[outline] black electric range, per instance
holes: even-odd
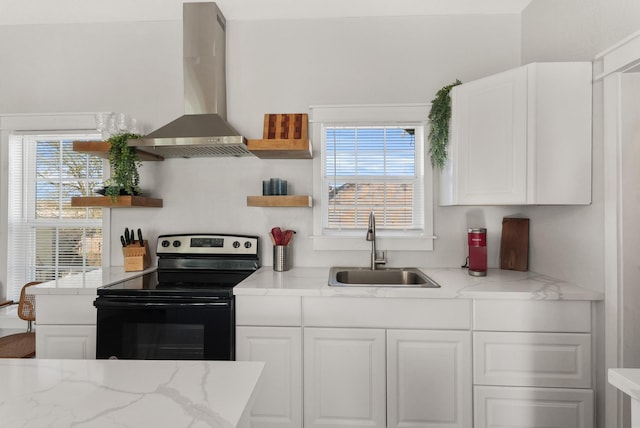
[[[98,296],[94,303],[97,309],[97,358],[146,359],[180,359],[235,360],[235,305],[232,288],[260,268],[258,236],[202,233],[198,234],[160,235],[157,242],[158,268],[155,272],[98,289]]]

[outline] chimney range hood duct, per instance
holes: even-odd
[[[252,155],[247,149],[245,138],[239,135],[226,121],[226,92],[225,59],[226,39],[225,34],[226,20],[215,3],[183,3],[183,49],[184,115],[162,127],[139,139],[131,139],[126,143],[143,151],[157,154],[166,158],[191,157],[240,156]]]

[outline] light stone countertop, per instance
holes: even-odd
[[[97,288],[107,285],[131,279],[156,270],[156,268],[152,267],[142,271],[125,272],[123,266],[115,266],[95,270],[87,273],[74,274],[62,277],[56,280],[45,282],[28,288],[28,293],[37,295],[42,294],[74,294],[97,295]]]
[[[330,296],[424,298],[506,299],[527,300],[604,300],[603,293],[530,271],[524,272],[496,269],[489,269],[486,277],[475,277],[468,275],[466,269],[456,268],[418,268],[442,286],[438,288],[380,287],[328,287],[329,267],[296,267],[286,272],[276,272],[269,266],[264,266],[234,288],[234,295],[319,296]],[[122,266],[106,268],[85,274],[79,274],[40,284],[29,289],[29,294],[85,294],[96,295],[96,288],[135,278],[154,271],[155,267],[143,271],[133,272],[124,272]]]
[[[276,272],[270,267],[263,267],[234,288],[234,295],[239,296],[247,295],[260,296],[266,295],[281,296],[345,296],[415,298],[447,298],[541,300],[603,300],[603,293],[592,290],[532,272],[523,272],[495,269],[489,269],[486,277],[475,277],[468,275],[467,270],[459,268],[419,268],[426,274],[438,283],[442,288],[373,287],[328,287],[329,268],[305,268],[297,267],[285,272]]]
[[[59,428],[113,428],[142,427],[203,428],[207,427],[226,428],[248,425],[248,413],[254,398],[254,392],[264,367],[263,362],[115,360],[84,360],[2,359],[0,363],[0,377],[2,384],[0,391],[0,427]]]

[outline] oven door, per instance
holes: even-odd
[[[94,303],[97,309],[97,329],[96,358],[175,360],[235,360],[235,323],[233,298],[193,298],[140,296],[114,297],[97,297]]]

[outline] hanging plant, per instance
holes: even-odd
[[[105,182],[105,195],[109,196],[113,202],[118,195],[138,195],[142,193],[139,184],[139,176],[138,167],[142,165],[138,158],[135,147],[127,146],[127,139],[141,138],[141,135],[128,133],[122,133],[111,136],[107,141],[110,141],[109,159],[111,170],[111,178]]]
[[[429,151],[432,166],[442,169],[447,158],[447,147],[449,135],[449,123],[451,116],[451,100],[449,94],[451,89],[461,83],[457,78],[455,82],[440,89],[432,101],[430,112],[428,116],[430,127],[428,138],[430,146]]]

